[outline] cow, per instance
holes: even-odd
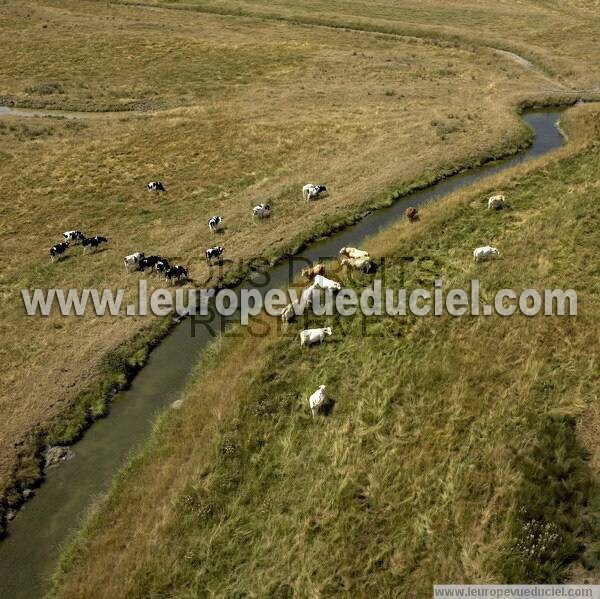
[[[330,290],[337,291],[341,290],[341,285],[337,282],[327,278],[322,275],[316,275],[314,278],[313,288],[319,288],[325,290]]]
[[[339,256],[345,256],[352,259],[370,259],[369,252],[350,247],[343,247],[339,252]]]
[[[414,207],[409,207],[405,210],[405,214],[409,222],[412,223],[417,222],[419,219],[419,212],[418,208]]]
[[[309,346],[318,343],[320,344],[324,342],[326,336],[332,335],[332,327],[326,327],[324,328],[312,329],[308,329],[304,330],[299,333],[300,337],[300,343],[301,347]]]
[[[498,194],[491,196],[488,200],[488,209],[500,210],[504,207],[505,203],[505,199],[506,199],[504,194]]]
[[[167,269],[164,274],[166,280],[169,280],[172,285],[175,281],[186,280],[188,277],[188,271],[184,266],[177,265]]]
[[[325,185],[309,183],[303,186],[302,191],[303,199],[306,201],[315,200],[322,196],[326,195],[328,193],[327,189]]]
[[[283,310],[281,314],[281,319],[284,324],[291,322],[296,317],[295,307],[293,303],[289,303]]]
[[[308,399],[309,405],[313,418],[317,415],[319,411],[323,406],[326,400],[325,385],[321,385]]]
[[[155,270],[159,276],[164,274],[170,267],[168,260],[164,259],[159,259],[161,260],[157,261],[154,267]]]
[[[271,206],[268,204],[260,204],[252,208],[253,217],[260,218],[258,219],[266,218],[270,217],[271,211]]]
[[[349,258],[345,257],[341,259],[340,263],[342,267],[348,268],[361,271],[366,274],[374,274],[377,270],[377,264],[368,258]]]
[[[479,262],[489,260],[500,256],[500,253],[498,249],[490,246],[477,247],[473,252],[475,262]]]
[[[72,230],[70,231],[65,231],[63,234],[64,242],[73,243],[82,242],[85,238],[84,234],[78,230]]]
[[[306,268],[301,271],[302,276],[310,280],[311,280],[317,275],[325,275],[325,265],[319,263]]]
[[[135,269],[139,269],[139,265],[141,260],[145,257],[143,252],[136,252],[132,254],[127,256],[123,260],[126,271],[130,272],[132,268]]]
[[[221,216],[212,216],[208,221],[208,227],[211,233],[216,233],[223,219]]]
[[[147,189],[150,191],[161,192],[165,192],[166,190],[162,182],[158,181],[152,181],[147,184]]]
[[[90,238],[84,238],[81,243],[83,248],[83,254],[85,254],[90,247],[95,252],[99,246],[103,243],[107,243],[108,239],[102,236],[95,236]]]
[[[49,251],[50,257],[52,262],[59,260],[61,256],[69,247],[69,242],[65,241],[57,244],[51,247]]]
[[[158,263],[165,260],[160,256],[156,255],[152,255],[147,257],[142,258],[138,264],[139,270],[143,271],[147,268],[154,269]],[[168,267],[168,262],[167,265]]]
[[[220,258],[224,251],[224,247],[220,246],[216,246],[206,250],[205,254],[207,262],[210,264],[214,258]]]

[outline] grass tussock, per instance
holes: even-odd
[[[164,416],[147,447],[120,476],[111,493],[66,552],[55,580],[55,597],[80,597],[102,589],[101,596],[380,595],[427,596],[433,583],[559,582],[578,572],[578,581],[592,578],[598,566],[598,483],[587,457],[597,450],[597,438],[579,436],[577,423],[593,413],[598,392],[597,255],[600,245],[597,204],[600,146],[596,140],[598,117],[593,107],[585,107],[564,126],[572,135],[587,119],[587,142],[550,160],[521,168],[520,175],[506,173],[424,210],[418,225],[402,224],[367,243],[367,249],[385,260],[385,286],[428,287],[441,277],[446,288],[467,288],[472,278],[481,280],[483,302],[499,289],[574,287],[578,294],[578,317],[376,317],[367,319],[312,318],[308,324],[332,325],[335,333],[323,346],[301,352],[296,333],[304,324],[292,325],[285,336],[224,338],[197,370],[185,393],[182,411]],[[329,414],[311,418],[306,398],[319,384],[327,384],[333,402]],[[501,248],[502,260],[474,265],[471,250],[485,242]],[[486,209],[486,196],[499,188],[507,191],[510,207],[497,213]],[[345,284],[360,289],[370,284],[369,277],[348,279],[336,272]]]

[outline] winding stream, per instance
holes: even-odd
[[[107,490],[112,478],[129,456],[148,438],[156,415],[177,398],[202,351],[213,339],[205,327],[197,327],[195,336],[191,335],[188,321],[184,321],[153,351],[147,363],[127,390],[121,392],[114,398],[109,416],[94,423],[79,442],[73,446],[74,458],[47,472],[45,481],[9,525],[9,535],[0,545],[0,597],[32,599],[43,595],[48,589],[48,578],[56,564],[61,545],[77,529],[90,506]],[[355,224],[334,235],[311,244],[299,257],[311,260],[336,255],[340,247],[360,245],[363,240],[400,219],[407,205],[418,206],[435,200],[483,178],[542,155],[563,145],[564,140],[556,125],[562,110],[542,110],[527,113],[522,117],[534,130],[534,139],[531,147],[510,159],[492,162],[446,179],[433,186],[406,196],[389,207],[372,213]],[[270,270],[270,286],[286,288],[291,274],[287,262]],[[299,261],[294,267],[296,271],[305,266]],[[219,329],[218,317],[214,328]],[[243,286],[251,287],[253,283],[249,282]]]

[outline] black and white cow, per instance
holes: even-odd
[[[73,243],[82,242],[85,238],[84,234],[78,230],[73,230],[69,231],[65,231],[63,234],[64,241],[69,243]]]
[[[141,260],[145,257],[143,252],[136,252],[132,254],[124,257],[124,265],[127,272],[129,272],[133,269],[139,269],[139,264]]]
[[[186,280],[188,277],[188,271],[185,267],[178,265],[168,268],[164,274],[166,280],[170,281],[172,285],[176,281]]]
[[[51,247],[49,251],[50,256],[52,263],[56,259],[60,259],[61,255],[69,248],[69,243],[67,240],[66,242],[62,242]]]
[[[208,221],[208,227],[211,233],[215,233],[219,228],[220,224],[222,223],[223,219],[221,216],[212,216]]]
[[[82,241],[83,253],[85,254],[87,250],[91,248],[95,252],[99,246],[103,243],[107,243],[107,238],[100,236],[95,236],[90,238],[84,238]]]
[[[169,261],[165,259],[161,259],[155,264],[154,268],[158,275],[164,275],[166,272],[170,267]]]
[[[271,206],[268,204],[260,204],[252,208],[253,217],[262,218],[266,218],[270,217],[271,211]]]
[[[147,189],[150,191],[156,191],[165,192],[166,190],[162,182],[158,181],[152,181],[147,184]]]
[[[206,255],[206,259],[210,264],[213,259],[220,258],[224,251],[224,247],[220,246],[216,246],[206,250],[205,255]]]
[[[165,260],[161,256],[155,255],[145,257],[141,259],[138,266],[139,270],[143,271],[147,268],[154,269],[157,263]]]
[[[325,185],[309,183],[303,186],[302,193],[303,193],[303,197],[306,201],[315,200],[324,195],[328,193],[327,189]]]

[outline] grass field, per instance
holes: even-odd
[[[600,80],[596,67],[600,58],[598,39],[600,20],[597,0],[577,0],[567,3],[556,0],[500,0],[492,2],[488,0],[423,0],[417,3],[406,0],[375,0],[368,2],[357,0],[314,0],[299,2],[290,0],[146,0],[122,0],[127,3],[195,10],[235,15],[252,15],[273,19],[388,32],[443,40],[480,47],[493,47],[515,52],[531,61],[553,78],[553,84],[545,86],[555,88],[558,81],[568,88],[600,92]]]
[[[203,261],[203,250],[214,243],[205,225],[209,215],[224,215],[226,228],[219,238],[233,261],[260,255],[272,258],[295,249],[301,240],[327,230],[352,215],[389,200],[392,194],[490,158],[514,151],[529,138],[514,111],[519,103],[573,97],[550,89],[547,77],[489,49],[435,39],[383,35],[254,18],[222,16],[190,11],[158,10],[100,2],[8,2],[1,6],[0,37],[12,50],[0,62],[2,101],[24,106],[95,111],[124,111],[77,120],[0,116],[0,179],[6,200],[0,209],[0,246],[5,257],[0,282],[4,301],[0,309],[3,344],[0,350],[6,380],[0,399],[0,513],[20,503],[21,491],[40,476],[40,451],[48,444],[68,442],[79,435],[85,423],[106,410],[105,394],[144,361],[148,345],[169,323],[132,318],[65,317],[25,318],[20,288],[123,287],[130,298],[140,277],[123,273],[121,257],[136,250],[162,254],[189,267],[194,283],[218,283]],[[50,264],[47,249],[70,228],[110,238],[106,251],[83,258],[77,248],[59,264]],[[326,182],[332,191],[329,200],[307,206],[298,200],[300,186],[310,180]],[[274,203],[274,216],[269,223],[252,224],[249,208],[261,200]],[[146,181],[161,178],[169,190],[163,197],[145,191]]]
[[[20,505],[22,490],[39,480],[44,447],[72,442],[89,422],[108,410],[107,394],[131,377],[171,320],[97,316],[26,318],[20,296],[21,288],[124,288],[131,299],[140,275],[123,272],[121,257],[136,250],[161,254],[189,267],[193,285],[223,285],[244,273],[238,262],[260,256],[273,259],[400,193],[491,158],[513,153],[530,139],[515,110],[522,105],[600,98],[600,17],[595,0],[526,0],[372,1],[150,0],[144,3],[65,0],[5,0],[0,3],[0,39],[8,50],[0,60],[0,104],[94,112],[93,118],[22,118],[0,114],[0,246],[4,259],[0,279],[0,353],[4,376],[0,407],[0,533],[6,509]],[[420,597],[437,580],[598,580],[592,521],[597,509],[597,438],[597,285],[598,108],[576,108],[565,125],[576,142],[552,160],[524,167],[514,176],[454,197],[427,211],[420,226],[394,229],[370,244],[389,263],[390,283],[402,275],[396,258],[406,253],[435,256],[435,270],[458,287],[475,273],[468,254],[481,235],[503,248],[504,259],[482,269],[486,287],[573,285],[580,294],[581,317],[575,319],[377,320],[371,339],[357,335],[357,322],[325,346],[300,356],[295,338],[222,340],[198,368],[187,389],[184,411],[161,419],[148,446],[125,472],[63,559],[55,594],[66,597],[179,594],[338,594],[376,593],[399,587]],[[58,264],[50,264],[47,249],[72,228],[109,237],[108,249],[85,258],[77,248]],[[306,412],[306,394],[322,380],[336,390],[333,415],[313,422]],[[490,217],[481,203],[491,187],[508,189],[514,209]],[[219,241],[231,262],[221,278],[206,267],[202,252]],[[307,206],[300,199],[300,187],[309,180],[328,184],[330,198]],[[274,204],[274,216],[266,223],[252,223],[250,208],[263,200]],[[543,553],[522,544],[526,522],[536,537],[548,540]],[[205,223],[214,213],[224,216],[225,231],[214,240]],[[157,197],[144,190],[147,180],[164,180],[168,193]],[[483,369],[479,358],[492,346],[502,358]],[[432,278],[432,272],[408,271],[409,280]]]
[[[563,123],[572,143],[561,151],[453,195],[424,210],[419,225],[400,224],[366,243],[366,249],[386,260],[386,286],[423,287],[442,277],[447,287],[467,289],[472,278],[481,279],[483,301],[499,289],[574,287],[578,293],[578,317],[399,318],[379,317],[369,321],[365,337],[360,320],[313,319],[310,324],[334,327],[334,335],[323,346],[300,352],[296,324],[284,336],[225,338],[200,363],[183,396],[183,409],[162,416],[148,445],[116,479],[112,490],[63,557],[54,592],[56,597],[107,596],[430,596],[432,583],[600,581],[598,454],[598,290],[600,122],[597,104],[573,109]],[[311,419],[306,398],[320,384],[326,384],[335,402],[331,414]],[[484,239],[502,250],[502,260],[474,265],[470,251]],[[486,211],[486,197],[497,188],[507,192],[511,209],[495,212]],[[366,277],[342,282],[358,289],[370,284]]]

